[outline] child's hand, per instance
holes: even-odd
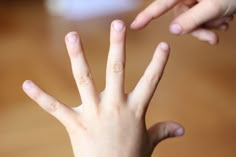
[[[226,31],[229,26],[229,22],[233,19],[233,15],[236,10],[236,0],[156,0],[150,5],[136,17],[135,21],[131,25],[131,29],[140,29],[144,27],[151,21],[157,18],[171,9],[175,7],[175,12],[176,16],[171,23],[170,28],[170,32],[174,34],[179,35],[189,33],[200,40],[209,42],[211,44],[216,44],[218,41],[218,37],[216,33],[211,30],[216,29]]]
[[[89,67],[85,58],[80,39],[77,33],[73,32],[69,33],[66,37],[66,43],[71,62],[73,74],[81,97],[82,103],[79,107],[71,108],[65,105],[46,93],[31,81],[24,81],[23,88],[26,94],[39,104],[42,108],[58,119],[66,128],[70,137],[75,157],[149,157],[157,144],[163,140],[170,137],[181,136],[184,132],[183,127],[174,122],[164,122],[156,124],[149,129],[146,128],[145,121],[145,116],[149,103],[161,77],[169,55],[169,46],[165,43],[161,43],[156,50],[150,64],[139,82],[133,91],[128,94],[124,93],[125,57],[125,43],[126,29],[123,22],[118,20],[113,22],[111,26],[110,45],[110,49],[108,59],[106,75],[106,86],[103,92],[99,93],[96,89],[94,83]]]

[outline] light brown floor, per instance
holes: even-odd
[[[102,91],[104,84],[106,59],[108,47],[109,26],[112,19],[120,18],[130,23],[136,12],[111,17],[95,19],[81,22],[69,21],[49,16],[40,4],[32,4],[25,5],[2,5],[0,11],[0,139],[0,157],[7,157],[59,157],[72,156],[71,146],[64,128],[56,120],[46,113],[28,98],[24,94],[21,89],[22,82],[27,79],[33,80],[50,93],[71,106],[80,105],[80,100],[71,73],[70,65],[64,43],[64,37],[67,32],[74,30],[81,34],[88,59],[92,69],[98,88]],[[172,14],[168,14],[157,20],[144,30],[138,32],[128,31],[126,88],[130,91],[142,74],[150,59],[157,43],[163,40],[169,42],[173,50],[163,78],[150,105],[147,120],[148,126],[158,121],[169,120],[174,120],[183,124],[186,129],[186,135],[182,138],[165,141],[158,146],[153,156],[168,157],[236,157],[236,151],[236,36],[236,22],[231,23],[231,27],[228,32],[220,33],[221,40],[219,45],[213,46],[200,42],[190,36],[176,37],[169,34],[167,29]]]

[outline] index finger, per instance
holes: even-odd
[[[141,29],[145,27],[147,25],[154,19],[158,18],[159,17],[170,10],[171,9],[181,0],[156,0],[152,3],[140,13],[138,14],[133,22],[130,27],[132,28],[130,29]]]

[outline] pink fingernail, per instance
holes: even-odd
[[[113,28],[117,31],[119,32],[123,30],[124,26],[123,22],[119,21],[115,21],[113,24]]]
[[[135,27],[137,22],[136,18],[131,24],[131,27]]]
[[[23,85],[23,89],[26,91],[28,91],[32,89],[32,82],[28,80],[26,81],[25,81]]]
[[[77,39],[77,34],[73,33],[69,33],[71,34],[68,34],[67,40],[69,40],[67,41],[73,44],[76,43]]]
[[[220,30],[225,31],[229,28],[228,27],[227,25],[222,25],[221,27],[220,25]]]
[[[208,43],[211,45],[215,45],[219,42],[218,41],[217,39],[210,39],[212,40],[208,40]]]
[[[184,129],[182,128],[178,128],[175,132],[176,137],[177,136],[181,136],[184,135]]]
[[[182,27],[178,24],[172,24],[170,27],[170,32],[177,35],[181,34],[183,30],[182,31]]]
[[[165,42],[161,42],[160,45],[161,49],[166,50],[168,50],[169,49],[169,45]]]

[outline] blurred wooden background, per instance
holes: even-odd
[[[104,87],[105,69],[109,40],[109,29],[111,21],[118,18],[129,24],[138,11],[108,17],[104,17],[83,21],[71,21],[48,15],[41,1],[1,1],[0,8],[0,157],[40,157],[44,156],[57,157],[72,156],[71,147],[65,129],[56,120],[46,113],[27,97],[23,93],[21,89],[22,82],[27,79],[33,80],[50,93],[68,105],[75,106],[80,104],[80,99],[71,72],[69,60],[64,43],[64,35],[70,31],[78,31],[82,37],[87,57],[93,72],[98,87],[101,91]],[[168,27],[172,15],[169,13],[153,22],[144,30],[136,32],[129,30],[127,40],[127,68],[126,83],[127,91],[131,90],[141,76],[149,61],[157,44],[161,41],[166,41],[170,43],[172,48],[171,56],[163,78],[150,105],[147,120],[148,126],[158,121],[174,120],[183,124],[186,129],[186,135],[182,138],[165,141],[158,146],[153,156],[168,157],[223,157],[236,157],[236,50],[236,22],[231,23],[231,27],[228,32],[220,32],[220,44],[216,46],[210,46],[189,36],[177,37],[169,34]]]

